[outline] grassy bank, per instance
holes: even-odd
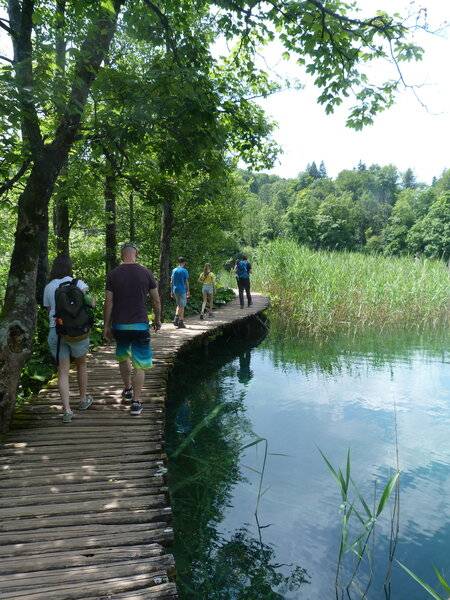
[[[253,288],[269,294],[273,304],[272,319],[292,334],[322,337],[344,332],[354,334],[364,330],[382,331],[403,328],[420,330],[432,327],[448,327],[450,322],[450,274],[444,263],[433,260],[417,260],[408,257],[393,258],[357,253],[312,251],[289,240],[277,240],[257,249],[253,257]]]

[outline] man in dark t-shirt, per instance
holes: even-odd
[[[158,331],[161,327],[160,315],[161,309],[156,280],[150,271],[136,262],[138,253],[137,247],[133,244],[127,243],[122,246],[121,253],[122,263],[107,274],[104,314],[104,336],[107,340],[116,339],[116,356],[119,362],[120,371],[124,384],[122,396],[124,402],[131,402],[130,415],[141,415],[143,408],[141,398],[145,375],[145,370],[152,367],[152,353],[150,343],[149,321],[147,316],[146,299],[150,297],[154,313],[153,330]],[[131,379],[132,366],[134,367],[133,386]]]

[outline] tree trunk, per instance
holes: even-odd
[[[169,298],[170,292],[170,278],[171,274],[170,267],[171,247],[173,224],[174,217],[173,213],[173,209],[171,201],[165,201],[162,208],[161,231],[159,269],[159,291],[162,309],[163,311],[164,301]]]
[[[57,254],[64,254],[70,257],[70,248],[69,244],[70,236],[69,205],[69,201],[63,184],[55,194],[54,207],[54,230],[56,241],[56,250]],[[68,167],[64,167],[65,172]]]
[[[49,233],[48,210],[48,205],[45,210],[46,214],[44,223],[42,228],[39,232],[39,252],[36,282],[36,301],[38,305],[43,306],[43,293],[48,280],[49,265],[48,256],[48,237]]]
[[[134,198],[133,191],[130,192],[129,201],[129,234],[130,242],[135,242],[136,236],[135,218],[134,209]]]
[[[115,268],[118,264],[116,249],[117,245],[116,224],[116,175],[112,172],[108,172],[105,177],[105,186],[104,190],[105,202],[105,217],[106,221],[105,226],[105,261],[106,273]]]
[[[48,226],[47,208],[52,189],[59,170],[56,163],[57,158],[46,153],[39,162],[34,165],[18,204],[18,218],[5,298],[0,326],[0,431],[6,431],[14,411],[16,392],[23,364],[30,354],[36,316],[36,304],[35,299],[38,258],[42,240],[41,232]]]

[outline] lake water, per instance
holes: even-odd
[[[346,598],[421,600],[429,596],[396,564],[397,559],[438,589],[433,564],[450,578],[450,355],[449,336],[419,338],[406,334],[321,344],[284,340],[272,333],[260,343],[231,340],[215,342],[208,355],[198,355],[177,368],[171,381],[167,439],[170,483],[174,511],[175,541],[174,548],[182,600],[257,600],[286,599],[326,600],[336,598],[335,578],[341,531],[341,496],[336,483],[318,449],[345,472],[347,452],[350,448],[351,477],[370,508],[378,502],[382,489],[397,467],[396,428],[400,472],[400,520],[389,588],[383,587],[389,567],[389,546],[395,495],[379,518]],[[351,579],[356,563],[356,556],[348,551],[343,557],[338,587],[340,595]],[[355,540],[364,531],[355,514],[351,516],[349,538]],[[367,516],[354,490],[355,507],[363,517]]]

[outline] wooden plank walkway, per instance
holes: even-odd
[[[146,407],[140,417],[130,417],[121,402],[122,383],[112,347],[100,347],[89,359],[89,390],[95,398],[95,404],[86,412],[77,411],[71,424],[62,425],[58,389],[51,385],[17,415],[15,427],[0,450],[0,596],[1,600],[150,599],[166,600],[178,598],[173,577],[175,570],[173,557],[164,550],[172,538],[170,503],[165,482],[164,426],[167,377],[179,350],[195,339],[262,311],[268,306],[268,299],[255,293],[253,306],[241,310],[236,300],[216,312],[214,319],[201,321],[197,317],[186,320],[187,330],[178,330],[166,323],[160,332],[152,336],[155,366],[147,375],[143,399]],[[75,378],[71,376],[72,409],[77,406]]]

